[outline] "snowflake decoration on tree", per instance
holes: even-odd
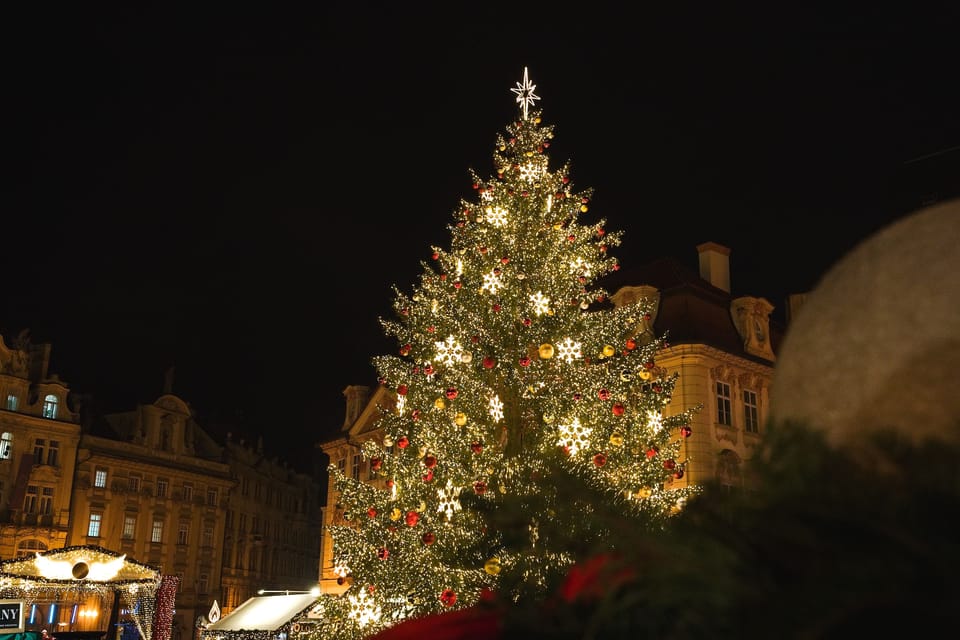
[[[497,395],[495,395],[490,399],[489,406],[489,412],[495,423],[499,423],[504,417],[503,409],[504,405]]]
[[[565,362],[569,363],[582,357],[581,348],[581,343],[573,341],[570,337],[566,338],[556,346],[557,357]]]
[[[647,412],[647,423],[648,427],[655,432],[660,431],[663,427],[663,416],[659,411],[651,410]]]
[[[540,158],[527,162],[520,166],[519,171],[521,179],[531,183],[537,181],[545,172],[546,167],[543,159]]]
[[[581,257],[577,257],[570,265],[570,273],[588,278],[591,276],[592,272],[590,264]]]
[[[489,187],[481,191],[480,196],[481,201],[486,202],[491,202],[494,197],[493,187]]]
[[[535,315],[539,316],[548,313],[550,301],[543,293],[538,291],[538,292],[529,296]]]
[[[569,424],[563,424],[559,426],[559,437],[558,444],[562,447],[566,449],[570,456],[575,456],[581,448],[587,445],[589,441],[589,436],[593,429],[581,424],[579,418],[575,417]]]
[[[501,227],[507,225],[507,217],[508,211],[500,206],[488,207],[485,209],[486,221],[496,227]]]
[[[454,513],[461,510],[461,505],[459,501],[460,487],[453,487],[452,480],[448,479],[445,487],[438,490],[439,501],[438,512],[445,514],[448,521],[452,519]]]
[[[437,348],[437,354],[433,360],[449,365],[460,362],[463,352],[462,347],[456,342],[455,338],[451,335],[444,341],[434,343]]]
[[[381,616],[381,609],[368,594],[365,589],[362,589],[355,595],[348,596],[349,608],[348,617],[356,621],[359,626],[363,627],[378,620]]]
[[[494,294],[502,288],[503,284],[502,280],[498,274],[494,271],[491,272],[483,276],[483,285],[481,286],[481,290]]]

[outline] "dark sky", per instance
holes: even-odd
[[[547,122],[555,125],[552,167],[570,159],[575,190],[594,188],[591,215],[626,233],[617,254],[626,266],[672,255],[696,267],[696,244],[711,240],[730,246],[733,293],[767,297],[781,314],[787,294],[809,290],[828,267],[867,236],[908,212],[920,193],[945,196],[958,149],[958,13],[948,3],[818,10],[776,3],[711,6],[688,11],[646,3],[616,10],[477,3],[439,11],[399,2],[387,9],[368,3],[316,2],[311,9],[270,6],[163,8],[20,8],[5,15],[7,128],[8,179],[2,225],[0,327],[7,339],[28,327],[34,342],[52,342],[52,367],[75,391],[93,394],[101,410],[122,410],[157,399],[167,366],[175,365],[174,391],[193,405],[202,424],[239,419],[248,433],[264,433],[267,448],[296,462],[311,442],[332,435],[343,423],[345,385],[376,383],[370,359],[395,347],[381,333],[377,316],[388,313],[393,283],[409,291],[432,244],[446,245],[450,218],[461,197],[473,197],[468,169],[490,176],[494,138],[517,113],[512,89],[527,66]]]

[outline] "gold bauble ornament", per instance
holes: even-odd
[[[637,375],[641,378],[639,379],[646,381],[646,380],[650,380],[652,378],[652,374],[648,371],[644,370],[640,370]]]
[[[624,442],[624,438],[623,434],[618,432],[614,432],[610,437],[609,441],[612,445],[617,446],[622,446]]]
[[[398,508],[394,508],[391,512],[389,517],[393,521],[397,521],[401,518],[402,514],[401,510]]]
[[[444,399],[440,397],[439,397],[435,400],[434,406],[438,409],[444,409],[446,406]]]
[[[539,346],[538,352],[541,359],[548,359],[553,357],[554,353],[554,348],[552,344],[544,343]]]
[[[383,446],[386,447],[391,447],[394,443],[393,437],[389,435],[385,435],[383,439]]]
[[[484,567],[484,571],[491,576],[495,576],[499,574],[501,570],[501,565],[499,557],[491,557],[485,562]]]
[[[639,498],[645,499],[651,497],[653,492],[649,487],[644,487],[639,490],[637,494]]]
[[[612,357],[616,352],[613,346],[609,345],[604,345],[602,352],[605,357]]]
[[[459,412],[461,413],[457,413],[454,420],[456,425],[460,426],[464,426],[467,422],[467,417],[465,413]]]
[[[470,352],[465,352],[461,354],[461,362],[468,364],[472,362],[472,353]]]
[[[551,424],[554,420],[555,419],[553,415],[549,414],[544,414],[543,417],[543,422],[547,424]]]

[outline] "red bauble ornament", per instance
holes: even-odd
[[[437,458],[432,455],[428,455],[423,458],[423,463],[429,470],[435,467],[437,463]]]
[[[427,330],[429,333],[434,333],[435,331],[435,326],[429,326],[428,325]]]
[[[478,441],[473,441],[470,446],[473,453],[477,453],[477,454],[481,453],[483,449],[483,445],[482,443]]]
[[[670,470],[675,469],[676,465],[675,461],[671,459],[664,460],[663,465],[664,469]]]
[[[462,283],[459,281],[455,281],[454,284],[455,289],[459,289],[462,287]]]
[[[440,599],[441,603],[448,607],[453,606],[457,600],[457,596],[455,592],[451,589],[446,589],[440,594]]]
[[[453,387],[451,387],[446,390],[446,397],[451,400],[455,399],[457,397],[458,393],[457,389]]]
[[[646,451],[646,455],[648,459],[650,459],[657,455],[658,451],[657,447],[652,446]]]
[[[472,186],[473,189],[479,189],[479,184],[477,183],[473,183]]]
[[[492,308],[494,312],[499,312],[501,309],[502,308],[500,304],[498,303],[494,303],[496,304],[493,304]]]
[[[438,252],[434,252],[432,255],[432,259],[436,261],[439,257],[439,253]]]
[[[487,356],[483,358],[482,365],[485,369],[491,369],[495,367],[496,363],[495,359],[491,356]]]
[[[413,347],[409,344],[404,344],[400,349],[400,355],[405,356],[409,354],[412,348]]]
[[[571,234],[567,236],[567,240],[570,242],[574,242],[576,238],[577,237],[573,234]]]
[[[432,481],[434,477],[434,474],[432,470],[428,470],[427,473],[422,476],[422,478],[423,482],[428,483]]]
[[[677,468],[677,469],[673,475],[674,479],[680,479],[684,476],[684,472],[682,468]]]
[[[397,394],[403,396],[407,394],[408,389],[407,385],[403,384],[402,384],[397,387]]]
[[[644,363],[644,365],[645,369],[649,370],[653,369],[655,365],[654,361],[650,360]]]
[[[692,428],[689,425],[685,425],[680,428],[680,433],[682,437],[686,438],[691,436],[692,432]]]
[[[367,513],[368,517],[373,518],[375,518],[377,514],[377,510],[372,507],[368,509]]]
[[[609,399],[611,395],[609,390],[604,388],[598,391],[598,398],[604,401],[609,400]]]
[[[615,416],[622,416],[625,411],[625,406],[621,403],[615,403],[612,408],[612,411]]]
[[[470,337],[472,343],[475,344],[479,343],[480,337],[477,335],[472,335],[471,338]]]
[[[479,250],[481,254],[486,254],[488,250],[486,246],[481,246],[477,249]]]
[[[383,461],[380,457],[371,458],[371,468],[374,470],[380,470],[382,466]]]
[[[601,227],[602,228],[598,228],[596,232],[599,237],[601,237],[605,235],[605,230]]]
[[[408,526],[413,527],[418,523],[420,515],[415,511],[408,511],[405,517],[405,522]]]
[[[484,495],[487,490],[487,483],[483,481],[476,481],[473,485],[474,490],[477,495]]]
[[[421,411],[418,409],[416,409],[411,412],[411,417],[413,421],[419,421],[419,420],[421,416]]]
[[[386,480],[385,485],[387,489],[392,489],[395,483],[393,479],[390,479]]]
[[[401,449],[405,449],[409,444],[409,439],[405,436],[401,436],[396,442],[397,446]]]
[[[658,394],[662,392],[662,386],[659,384],[653,384],[652,387],[653,392]]]
[[[378,550],[377,554],[378,558],[382,560],[386,560],[389,556],[389,550],[385,547],[383,547]]]
[[[524,318],[522,321],[523,325],[528,327],[532,324],[532,320],[529,318]]]
[[[432,375],[435,371],[432,365],[428,364],[424,369],[424,374],[428,376]]]
[[[440,280],[443,281],[445,281],[447,278],[447,274],[441,274],[440,276]]]
[[[601,453],[597,453],[593,458],[593,462],[597,468],[604,466],[607,460],[606,454]]]
[[[500,259],[501,263],[505,265],[509,263],[510,259],[509,257],[505,256]]]
[[[564,176],[562,179],[563,184],[567,184],[570,182],[570,178],[568,176]]]
[[[578,393],[574,393],[573,397],[574,401],[578,401],[582,399],[582,394]]]
[[[635,339],[629,337],[626,341],[626,348],[629,350],[633,350],[637,347]]]
[[[528,367],[531,363],[531,359],[528,356],[524,356],[520,358],[519,362],[520,366],[524,367]]]
[[[430,532],[423,533],[422,540],[423,544],[427,546],[432,545],[436,541],[436,537],[434,533]]]

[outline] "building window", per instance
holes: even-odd
[[[346,458],[344,457],[345,458],[340,458],[337,462],[337,466],[340,473],[344,475],[346,475]]]
[[[717,408],[717,422],[720,424],[730,426],[732,425],[731,408],[731,396],[730,385],[719,381],[716,384]]]
[[[213,529],[210,527],[204,527],[202,534],[202,538],[201,545],[205,547],[213,547]]]
[[[158,478],[156,482],[156,497],[161,498],[166,498],[167,496],[169,483],[167,479]]]
[[[261,482],[257,481],[254,486],[254,498],[258,500],[262,497],[262,487]]]
[[[52,487],[41,487],[41,494],[39,504],[39,515],[44,516],[52,515],[53,509],[53,493],[54,491]]]
[[[34,555],[34,552],[41,551],[47,551],[48,549],[47,545],[42,541],[34,539],[29,539],[21,542],[17,547],[17,556],[28,555]]]
[[[743,390],[744,416],[744,427],[747,432],[754,433],[759,433],[758,409],[757,404],[757,397],[755,392],[748,390]]]
[[[94,476],[94,487],[99,488],[105,488],[107,484],[107,470],[104,468],[96,468]]]
[[[164,523],[162,519],[154,519],[152,524],[151,533],[151,543],[161,543],[163,539],[163,531]]]
[[[244,476],[241,480],[241,496],[249,496],[249,479]]]
[[[42,417],[50,419],[54,419],[57,417],[58,397],[52,394],[48,394],[44,399],[42,411]]]
[[[219,493],[217,488],[211,487],[207,487],[206,497],[207,495],[206,504],[209,506],[217,506],[218,504]]]
[[[131,493],[138,493],[141,488],[141,477],[133,475],[128,478],[128,488]]]
[[[89,516],[87,536],[90,537],[99,537],[100,535],[103,514],[99,512],[91,512]]]
[[[184,482],[182,486],[182,499],[187,502],[192,501],[193,497],[193,487],[192,483]]]
[[[47,452],[47,464],[54,467],[58,466],[59,441],[55,440],[50,440],[49,445]]]
[[[9,432],[3,432],[0,436],[0,459],[9,459],[12,457],[13,445],[13,435]]]
[[[198,593],[202,594],[206,594],[208,592],[209,578],[208,574],[204,573],[201,573],[198,578],[197,587]]]
[[[136,515],[130,514],[125,514],[124,519],[121,537],[123,539],[130,540],[135,537],[136,523]]]
[[[351,474],[354,480],[359,481],[360,477],[361,455],[359,454],[354,454],[352,460]]]
[[[34,452],[33,450],[35,464],[42,464],[44,456],[46,445],[45,439],[38,439],[40,438],[34,440]]]
[[[37,512],[37,508],[39,489],[37,485],[28,485],[26,491],[23,507],[23,512],[27,514],[32,514]]]
[[[185,522],[181,522],[179,525],[177,537],[177,545],[187,545],[189,542],[189,531],[190,527],[189,523]]]
[[[6,402],[6,409],[10,411],[16,411],[18,407],[19,401],[17,396],[13,394],[8,394]]]

